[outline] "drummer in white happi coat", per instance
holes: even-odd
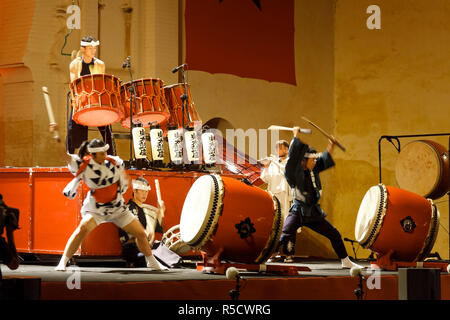
[[[275,195],[280,202],[282,218],[283,221],[289,213],[289,209],[292,201],[292,195],[291,190],[284,175],[285,167],[288,159],[289,143],[284,140],[279,140],[276,144],[277,155],[273,155],[264,162],[264,168],[261,174],[261,179],[268,184],[267,191]]]
[[[101,223],[112,222],[135,237],[138,248],[145,256],[147,267],[154,270],[160,270],[164,269],[153,256],[144,228],[124,203],[123,193],[128,189],[129,178],[125,170],[123,160],[114,156],[106,156],[109,145],[98,139],[83,142],[77,155],[65,153],[65,147],[57,137],[59,151],[68,165],[70,172],[76,176],[64,189],[64,195],[70,199],[75,199],[79,185],[83,180],[90,189],[83,203],[81,210],[82,220],[67,242],[64,252],[58,265],[55,270],[64,271],[68,262],[78,249],[87,235]],[[50,132],[57,131],[57,124],[50,124]]]

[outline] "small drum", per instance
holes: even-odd
[[[179,84],[175,84],[164,87],[164,92],[166,101],[168,105],[170,112],[170,117],[169,124],[179,127],[183,127],[183,122],[182,101],[180,97],[185,93],[184,85],[180,83]],[[185,109],[185,114],[184,119],[185,127],[189,126],[193,126],[195,122],[202,122],[197,112],[191,96],[189,84],[186,84],[188,94],[187,113]]]
[[[183,241],[195,249],[199,249],[204,252],[210,257],[220,254],[220,259],[243,263],[253,263],[260,264],[267,260],[276,247],[281,232],[282,222],[278,199],[259,188],[250,186],[236,179],[214,175],[204,175],[195,181],[189,191],[184,203],[180,220],[180,234]]]
[[[179,225],[175,225],[166,232],[164,233],[162,238],[161,241],[164,245],[172,251],[180,255],[182,255],[190,251],[191,247],[182,241],[180,235]]]
[[[76,79],[70,84],[70,89],[72,96],[73,119],[76,123],[87,126],[104,126],[115,123],[123,117],[121,100],[120,99],[120,82],[118,78],[112,75],[102,74],[92,74],[83,76]]]
[[[439,212],[431,199],[426,199],[414,193],[404,190],[380,184],[370,188],[366,193],[361,203],[357,217],[355,229],[355,237],[362,247],[367,248],[381,255],[386,255],[392,250],[392,259],[408,262],[424,260],[430,252],[435,242],[438,233],[439,221]]]
[[[133,123],[140,123],[144,127],[150,127],[150,125],[164,124],[171,117],[164,96],[163,81],[159,79],[140,79],[133,81],[136,91],[136,100],[137,106],[133,100]],[[122,121],[122,126],[129,129],[130,127],[130,106],[131,94],[129,90],[131,86],[131,82],[127,82],[121,86],[121,96],[125,115]]]
[[[403,189],[410,191],[427,198],[436,199],[441,197],[447,193],[450,187],[449,166],[449,157],[448,152],[445,147],[435,142],[427,140],[419,140],[410,142],[403,147],[398,157],[396,165],[396,177],[398,185]]]

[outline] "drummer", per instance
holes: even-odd
[[[329,221],[325,219],[326,215],[321,208],[318,202],[321,196],[322,190],[319,173],[335,165],[332,156],[334,144],[330,139],[330,144],[325,152],[319,153],[315,150],[300,140],[300,128],[295,126],[293,130],[294,136],[289,149],[289,157],[286,164],[285,175],[288,182],[293,190],[294,202],[286,219],[281,233],[280,244],[287,255],[285,262],[293,262],[292,257],[294,253],[296,238],[296,232],[299,227],[303,226],[307,227],[329,239],[332,245],[334,250],[341,261],[342,268],[362,267],[352,262],[349,258],[341,236],[339,232]]]
[[[69,67],[70,71],[70,81],[72,82],[79,77],[91,74],[105,74],[105,63],[99,59],[95,58],[96,50],[100,43],[100,42],[91,36],[82,37],[80,50],[81,56],[77,57],[71,62]],[[70,118],[68,122],[66,144],[67,152],[71,154],[75,154],[75,149],[79,148],[82,142],[88,139],[88,127],[76,123],[73,119],[73,111],[71,107]],[[116,155],[115,145],[113,141],[111,126],[103,126],[98,128],[104,140],[110,147],[107,153],[110,155]]]

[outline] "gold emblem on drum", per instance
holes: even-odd
[[[404,231],[408,233],[413,233],[415,228],[416,228],[416,225],[413,219],[409,216],[406,217],[400,221],[400,223]]]

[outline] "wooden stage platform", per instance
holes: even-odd
[[[69,267],[67,272],[57,272],[53,270],[54,265],[21,265],[18,270],[12,271],[2,264],[1,269],[4,278],[15,277],[41,277],[41,300],[230,300],[229,291],[235,289],[236,281],[227,279],[225,275],[203,273],[195,270],[193,265],[161,272],[148,271],[144,268],[109,267],[101,263],[85,265],[79,263],[80,267]],[[356,300],[354,292],[359,282],[358,278],[351,277],[349,270],[340,268],[340,261],[334,260],[297,260],[292,265],[309,267],[311,271],[307,272],[300,271],[297,276],[284,276],[241,271],[241,276],[246,279],[241,281],[240,300]],[[398,272],[379,271],[378,274],[371,272],[363,282],[364,286],[364,300],[398,300]],[[441,300],[450,300],[450,275],[446,273],[441,273]],[[75,275],[78,271],[79,288],[76,288]],[[72,284],[72,289],[68,289],[67,280]],[[362,262],[363,267],[370,264]]]

